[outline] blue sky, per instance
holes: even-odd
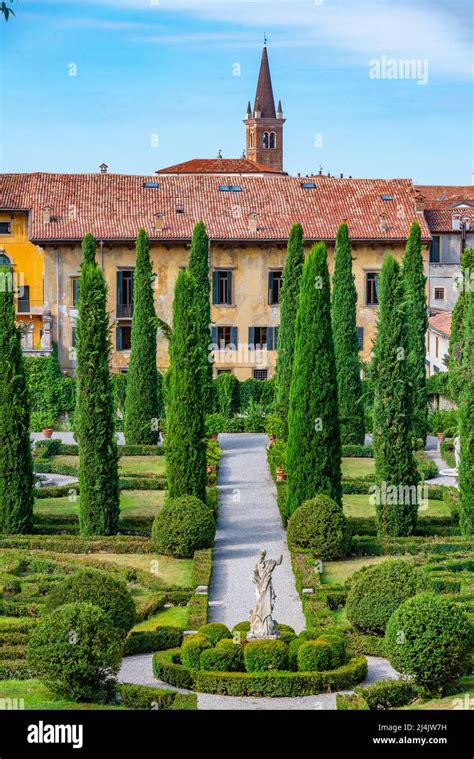
[[[281,98],[287,122],[285,128],[285,169],[291,173],[327,172],[364,177],[411,177],[418,183],[470,184],[473,169],[472,132],[472,13],[470,0],[159,0],[10,0],[17,17],[0,23],[1,106],[1,170],[6,171],[90,172],[106,161],[110,171],[143,174],[192,157],[240,156],[245,145],[243,118],[249,97],[253,103],[264,31],[267,35],[275,98]],[[428,61],[428,81],[424,86],[413,79],[369,78],[369,62],[380,57]]]

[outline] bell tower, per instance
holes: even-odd
[[[276,111],[275,106],[266,41],[263,50],[254,106],[253,111],[249,100],[246,116],[244,123],[246,127],[246,155],[249,160],[262,164],[276,171],[283,171],[283,126],[285,121],[280,100]]]

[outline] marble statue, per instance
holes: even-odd
[[[461,453],[460,437],[456,436],[454,439],[454,446],[455,464],[455,468],[457,473],[459,472]]]
[[[280,636],[276,621],[271,618],[276,597],[273,587],[272,580],[272,574],[276,566],[282,565],[283,555],[277,560],[266,559],[266,551],[261,550],[259,554],[259,558],[252,575],[252,581],[255,587],[255,591],[257,603],[255,607],[250,613],[250,632],[246,639],[267,638],[275,638]]]

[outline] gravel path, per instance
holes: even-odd
[[[198,710],[334,710],[336,706],[336,693],[326,693],[303,697],[287,698],[271,698],[235,697],[198,693]],[[121,682],[174,690],[183,693],[191,692],[181,689],[175,688],[153,677],[152,666],[152,654],[143,654],[124,658],[118,677]],[[361,685],[367,685],[388,678],[395,679],[399,677],[398,673],[391,667],[387,660],[381,658],[368,656],[368,677]]]
[[[218,479],[220,502],[216,538],[213,555],[213,572],[209,598],[209,620],[223,622],[231,629],[237,623],[249,619],[249,613],[255,604],[255,596],[251,576],[258,558],[258,551],[265,548],[268,558],[278,559],[283,554],[283,564],[274,568],[273,583],[276,596],[274,616],[277,621],[291,625],[297,633],[305,628],[305,621],[291,566],[291,562],[276,500],[276,491],[268,465],[266,451],[268,440],[264,434],[220,434],[219,443],[223,451]]]
[[[438,438],[434,436],[428,435],[426,444],[425,451],[429,458],[436,464],[438,471],[449,469],[448,465],[440,455]],[[436,477],[426,480],[427,484],[438,485],[442,485],[459,488],[459,486],[457,478],[438,474]]]

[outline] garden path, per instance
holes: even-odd
[[[269,441],[265,434],[220,434],[218,443],[223,451],[221,459],[218,483],[219,487],[219,508],[216,537],[213,553],[213,572],[209,597],[209,621],[225,623],[230,629],[239,622],[248,620],[250,610],[255,606],[255,596],[251,579],[260,549],[266,549],[268,558],[277,559],[283,554],[283,562],[273,572],[273,584],[276,595],[274,617],[278,622],[289,624],[298,633],[306,627],[300,598],[297,592],[284,530],[277,504],[276,489],[268,466],[266,450]]]

